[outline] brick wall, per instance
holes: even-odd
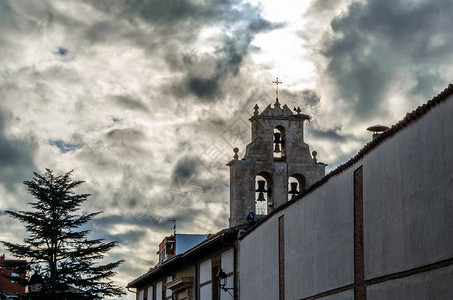
[[[354,280],[355,284],[354,289],[354,300],[366,300],[366,290],[364,274],[364,253],[363,230],[363,168],[362,166],[354,171]]]
[[[278,232],[279,254],[279,298],[280,300],[284,300],[285,298],[285,245],[284,234],[285,236],[284,229],[284,216],[280,216],[278,222]]]

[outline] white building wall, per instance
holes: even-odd
[[[354,291],[351,289],[350,289],[336,294],[320,298],[320,300],[354,300]]]
[[[449,267],[442,268],[428,272],[419,274],[374,285],[367,288],[367,300],[382,300],[380,299],[393,300],[407,299],[416,300],[448,300],[453,299],[453,290],[452,286],[453,282],[453,266],[447,266]]]
[[[346,170],[344,175],[332,178],[326,186],[308,195],[302,200],[292,205],[290,209],[284,210],[285,234],[285,276],[286,280],[285,287],[287,299],[298,299],[310,296],[328,290],[353,283],[354,279],[353,268],[354,259],[353,236],[353,194],[352,169]],[[274,243],[278,242],[276,237]]]
[[[453,99],[438,105],[423,117],[377,147],[371,154],[364,157],[364,227],[365,273],[366,279],[377,277],[403,270],[407,270],[453,257],[453,121]]]
[[[256,230],[250,233],[240,244],[239,274],[240,282],[240,299],[278,299],[278,245],[277,241],[278,227],[278,218],[274,217],[264,223]]]

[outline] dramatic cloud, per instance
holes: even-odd
[[[229,208],[229,169],[225,164],[233,158],[233,148],[237,146],[242,157],[251,137],[249,120],[257,103],[261,110],[275,101],[276,91],[272,82],[278,76],[283,83],[279,88],[279,101],[312,117],[306,124],[304,141],[317,151],[319,161],[329,164],[328,172],[355,154],[371,137],[366,128],[377,123],[390,125],[444,88],[453,75],[452,40],[448,29],[452,27],[452,1],[371,0],[367,1],[304,1],[288,0],[284,5],[270,0],[44,0],[0,0],[0,227],[12,230],[0,233],[0,239],[18,242],[26,235],[23,226],[1,213],[6,209],[26,209],[30,199],[21,183],[33,177],[33,171],[42,172],[48,167],[59,173],[74,170],[74,178],[86,181],[79,191],[93,194],[82,208],[84,212],[104,211],[88,227],[96,237],[119,241],[119,247],[110,254],[111,259],[126,259],[116,280],[123,285],[145,272],[157,262],[154,254],[160,241],[172,231],[168,218],[176,219],[178,233],[213,233],[228,226]]]
[[[449,77],[441,73],[448,68],[445,62],[452,59],[451,49],[453,45],[449,32],[443,28],[451,28],[453,21],[448,12],[452,11],[453,5],[452,1],[400,1],[376,0],[375,1],[357,2],[352,3],[345,12],[332,20],[331,25],[332,32],[326,36],[322,46],[321,54],[328,60],[323,74],[327,80],[322,80],[321,83],[333,82],[332,88],[338,98],[338,109],[343,113],[347,110],[352,110],[356,118],[365,119],[379,115],[387,115],[391,109],[391,101],[399,101],[395,97],[395,87],[404,92],[404,96],[415,104],[424,99],[432,97],[447,84]]]
[[[19,140],[8,138],[5,134],[5,122],[1,109],[0,111],[0,181],[4,187],[10,190],[18,187],[18,183],[20,183],[28,177],[35,168],[32,156],[31,145]]]

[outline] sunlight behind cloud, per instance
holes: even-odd
[[[268,71],[258,70],[258,72],[269,72],[285,81],[284,87],[288,89],[294,90],[306,88],[313,88],[315,85],[315,66],[309,60],[309,56],[314,49],[311,49],[309,45],[298,37],[296,31],[303,31],[306,26],[306,21],[303,16],[312,1],[258,1],[263,8],[263,15],[268,19],[274,22],[278,22],[283,24],[283,28],[264,34],[258,35],[252,44],[261,50],[252,54],[252,58],[256,64],[267,66]]]

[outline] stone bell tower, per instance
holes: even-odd
[[[252,141],[247,145],[244,158],[240,159],[237,154],[239,150],[235,148],[234,159],[227,164],[230,168],[230,227],[246,223],[251,216],[251,212],[257,217],[265,215],[306,189],[325,175],[325,168],[326,164],[317,162],[315,150],[310,156],[309,146],[304,141],[304,121],[310,119],[309,115],[302,114],[300,108],[295,108],[295,114],[285,105],[281,106],[278,99],[278,86],[279,82],[277,77],[277,91],[277,97],[274,106],[269,105],[259,114],[259,108],[256,104],[254,114],[250,119],[252,127]]]

